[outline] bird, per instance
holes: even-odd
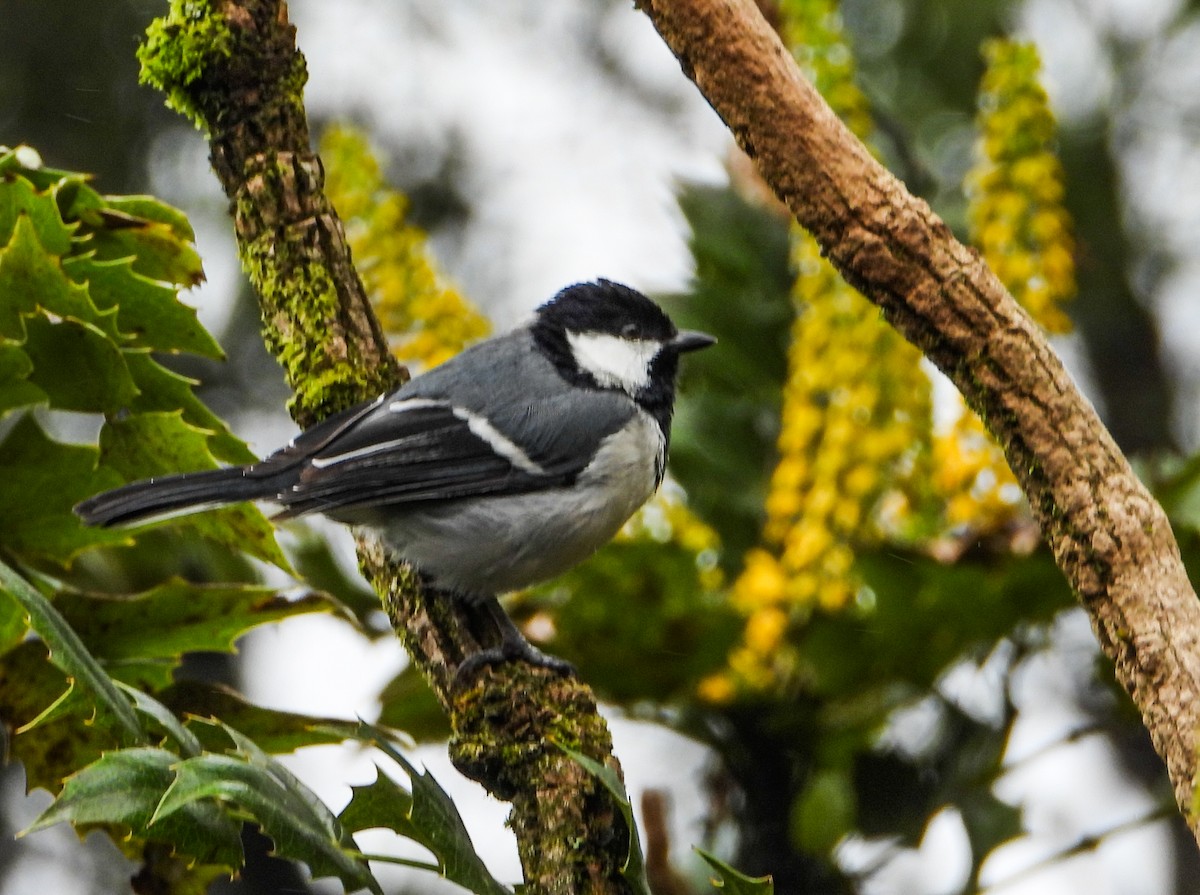
[[[515,659],[569,673],[571,666],[529,644],[495,598],[560,575],[605,545],[662,483],[666,465],[680,356],[716,343],[710,334],[678,329],[660,307],[641,292],[609,279],[570,284],[537,309],[528,323],[477,344],[376,399],[342,411],[306,429],[283,448],[250,465],[182,473],[137,481],[83,500],[74,511],[88,525],[108,527],[138,524],[238,502],[263,500],[280,505],[276,520],[317,513],[375,534],[389,554],[412,565],[428,585],[468,606],[483,606],[499,631],[499,643],[468,658],[458,670]]]

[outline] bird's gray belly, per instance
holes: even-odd
[[[509,496],[477,497],[420,505],[393,515],[383,523],[366,519],[351,520],[375,529],[391,552],[410,562],[441,587],[464,593],[505,593],[554,577],[579,563],[610,540],[653,492],[657,484],[656,465],[661,463],[662,442],[657,427],[647,417],[645,425],[611,435],[572,488],[544,490]],[[623,487],[612,488],[613,481],[623,482]]]

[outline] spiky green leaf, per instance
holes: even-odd
[[[29,381],[28,377],[33,370],[33,363],[28,354],[18,345],[11,343],[0,343],[0,419],[16,408],[48,402],[49,398],[38,386]]]
[[[28,216],[22,215],[17,219],[11,240],[0,251],[0,297],[0,335],[20,341],[24,335],[23,317],[41,310],[57,317],[75,319],[95,326],[113,339],[117,337],[115,312],[101,313],[92,300],[86,287],[71,280],[63,270],[59,258],[48,252],[38,239],[34,225]]]
[[[107,208],[125,215],[165,225],[170,229],[177,239],[190,243],[195,243],[194,231],[185,213],[155,197],[147,195],[129,195],[119,196],[107,195],[102,197],[104,204]]]
[[[102,261],[127,258],[133,258],[133,271],[150,279],[189,287],[199,284],[204,278],[202,262],[191,241],[180,237],[173,224],[156,221],[115,208],[113,200],[106,200],[106,207],[89,210],[81,214],[78,235],[83,238],[83,247]]]
[[[165,732],[184,758],[198,756],[204,749],[198,739],[165,704],[139,689],[117,682],[118,687],[129,697],[137,712],[154,723]]]
[[[355,788],[355,797],[348,808],[351,823],[359,830],[374,826],[390,829],[422,845],[434,856],[444,877],[480,895],[511,895],[511,891],[493,878],[476,851],[460,815],[451,798],[429,772],[419,770],[391,743],[384,732],[364,722],[360,727],[360,738],[374,745],[398,763],[410,777],[410,794],[380,773],[372,786]]]
[[[179,681],[156,695],[176,714],[197,719],[189,723],[189,728],[208,751],[218,751],[227,745],[228,737],[217,727],[202,721],[216,719],[248,736],[263,751],[272,754],[285,754],[306,746],[335,744],[356,737],[357,722],[272,709],[250,703],[239,693],[223,685],[194,681]]]
[[[27,336],[24,347],[33,365],[28,380],[46,394],[52,407],[63,410],[100,413],[115,415],[128,408],[138,393],[123,353],[108,335],[90,324],[72,319],[51,320],[41,315],[26,319]]]
[[[0,715],[12,731],[8,743],[8,756],[23,765],[27,790],[42,788],[52,793],[58,792],[69,774],[97,759],[104,750],[117,748],[122,744],[110,725],[97,723],[96,712],[80,687],[75,687],[48,660],[47,649],[41,641],[31,639],[0,655]]]
[[[107,421],[100,433],[101,462],[106,466],[116,470],[127,480],[178,472],[213,468],[217,465],[209,448],[208,432],[185,421],[181,412],[138,413],[123,419]],[[237,505],[227,508],[185,517],[177,521],[194,529],[203,536],[234,549],[239,549],[290,572],[287,561],[275,540],[273,528],[260,511],[250,505]]]
[[[145,734],[127,697],[123,695],[53,605],[28,582],[8,566],[0,561],[0,586],[19,603],[29,618],[30,627],[36,632],[49,649],[50,661],[91,695],[98,710],[111,719],[130,743],[144,742]]]
[[[71,243],[71,229],[62,219],[53,195],[49,189],[38,189],[25,175],[0,179],[0,245],[6,245],[10,241],[19,218],[25,217],[31,223],[40,243],[52,254],[63,255],[69,251]]]
[[[29,834],[61,822],[69,822],[76,826],[117,825],[130,831],[140,839],[168,844],[178,853],[206,864],[222,866],[232,873],[243,864],[240,836],[241,823],[224,813],[217,804],[201,801],[192,802],[150,824],[156,808],[175,780],[174,767],[181,761],[179,756],[164,749],[141,747],[110,752],[70,778],[54,802],[22,835]]]
[[[176,290],[167,284],[152,280],[134,271],[132,259],[126,258],[103,261],[89,255],[64,259],[63,270],[77,283],[86,283],[93,302],[102,310],[117,309],[117,325],[122,334],[130,337],[129,346],[166,351],[184,351],[215,358],[223,356],[220,347],[198,321],[195,309],[179,301]]]
[[[253,627],[302,614],[337,611],[337,604],[320,594],[310,594],[298,599],[288,599],[273,588],[243,584],[200,585],[176,579],[133,595],[110,595],[65,591],[56,596],[55,604],[95,655],[112,665],[133,660],[165,660],[166,670],[176,666],[186,652],[232,652],[235,641]]]
[[[277,855],[305,862],[316,877],[335,876],[350,890],[365,888],[376,893],[382,892],[367,863],[335,818],[312,793],[277,763],[272,761],[243,738],[237,738],[239,755],[220,755],[208,753],[186,760],[176,766],[176,776],[157,808],[150,824],[160,823],[197,802],[210,799],[233,804],[252,816],[274,843]]]
[[[72,513],[73,505],[91,494],[121,484],[121,479],[110,470],[97,467],[97,450],[91,447],[63,444],[48,438],[34,419],[28,416],[19,420],[0,444],[0,477],[5,482],[0,491],[0,545],[12,553],[37,556],[65,565],[80,551],[93,545],[119,543],[129,537],[121,532],[84,526]]]
[[[207,432],[208,447],[214,457],[224,462],[235,464],[253,463],[257,458],[241,440],[232,435],[225,423],[203,404],[192,390],[197,382],[163,367],[144,351],[127,351],[124,356],[140,392],[130,409],[138,413],[159,412],[180,412],[184,421]]]
[[[339,815],[339,820],[346,830],[353,832],[377,828],[390,830],[406,838],[416,840],[418,835],[412,823],[412,794],[394,781],[376,766],[376,778],[371,784],[351,786],[352,798]]]

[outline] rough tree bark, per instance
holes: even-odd
[[[306,71],[283,0],[173,0],[169,16],[153,24],[141,52],[144,79],[166,93],[170,105],[191,117],[209,136],[212,166],[230,200],[241,260],[261,302],[264,339],[282,364],[294,394],[290,410],[303,426],[400,384],[406,375],[390,355],[350,257],[341,223],[323,192],[323,168],[310,147],[302,94]],[[528,891],[537,895],[628,892],[620,871],[628,851],[628,834],[607,790],[556,745],[568,746],[618,771],[609,733],[586,684],[518,663],[481,671],[470,681],[455,683],[459,664],[495,634],[421,586],[411,569],[386,558],[376,543],[360,543],[361,567],[380,593],[397,633],[430,683],[452,724],[451,756],[458,768],[514,807],[509,822],[516,836]]]
[[[885,318],[947,374],[997,437],[1036,514],[1055,557],[1089,615],[1103,650],[1115,662],[1117,677],[1132,696],[1172,781],[1177,801],[1194,834],[1200,840],[1200,814],[1195,803],[1196,738],[1200,725],[1200,607],[1190,584],[1166,515],[1135,476],[1088,401],[1080,394],[1044,337],[973,250],[962,245],[923,201],[912,196],[844,126],[806,79],[752,0],[638,0],[694,82],[800,224],[812,232],[841,275],[880,308]]]

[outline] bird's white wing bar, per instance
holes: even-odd
[[[488,444],[494,452],[522,471],[535,475],[547,475],[547,470],[529,457],[523,449],[496,429],[487,419],[464,408],[454,407],[452,411],[453,415],[466,423],[471,433]]]
[[[481,416],[463,407],[451,407],[450,412],[465,423],[474,437],[484,440],[490,448],[517,468],[533,475],[546,475],[546,470],[523,450],[510,438]],[[449,407],[444,401],[433,401],[428,398],[409,398],[403,401],[392,401],[387,407],[393,413],[402,413],[406,410],[416,410],[429,407]]]
[[[375,454],[385,453],[398,448],[407,443],[411,439],[405,438],[381,442],[351,450],[343,453],[327,457],[312,457],[309,462],[313,468],[322,469],[352,460]]]
[[[388,405],[388,412],[396,414],[431,408],[443,408],[450,411],[453,416],[466,424],[471,434],[483,441],[496,456],[502,458],[524,472],[534,475],[547,475],[546,469],[529,457],[527,453],[482,416],[462,407],[450,407],[446,402],[422,398],[410,398],[404,400],[394,401]],[[321,469],[377,454],[382,454],[402,448],[410,443],[412,436],[408,434],[401,438],[377,442],[329,456],[312,458],[310,462],[313,467]]]
[[[414,410],[435,407],[444,407],[448,406],[448,402],[424,398],[409,398],[401,400],[393,401],[387,406],[390,413],[401,413]]]
[[[514,466],[533,475],[548,475],[547,470],[530,457],[527,452],[502,433],[483,416],[463,407],[456,406],[449,408],[454,416],[466,423],[471,433],[485,442],[499,456],[507,460]],[[446,402],[421,398],[411,398],[404,400],[391,402],[388,410],[394,413],[423,408],[448,406]]]
[[[314,457],[309,461],[314,468],[321,469],[363,457],[396,449],[408,441],[408,435],[403,438],[378,442],[330,456],[322,457]],[[447,406],[445,402],[420,398],[412,398],[393,402],[388,405],[388,411],[392,413],[401,413],[421,409]],[[386,396],[382,396],[372,406],[378,406]]]

